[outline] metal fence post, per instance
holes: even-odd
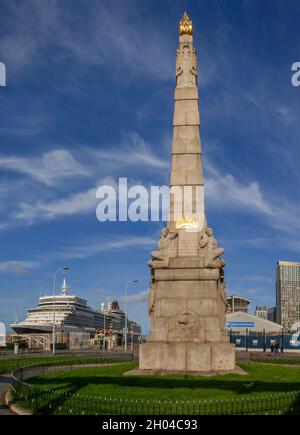
[[[267,330],[263,329],[263,352],[266,352],[266,331]]]

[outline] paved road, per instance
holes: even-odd
[[[2,374],[4,375],[0,375],[0,416],[3,415],[14,415],[8,408],[5,404],[4,398],[4,394],[5,392],[8,388],[11,381],[10,376],[10,375]]]

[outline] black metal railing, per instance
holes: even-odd
[[[59,415],[300,415],[300,392],[294,392],[268,395],[255,397],[251,396],[237,399],[212,401],[163,401],[155,400],[151,401],[143,400],[131,400],[102,397],[76,395],[71,392],[65,393],[40,389],[13,377],[12,388],[12,395],[13,401],[26,409],[31,410],[33,414],[52,415],[54,414]]]

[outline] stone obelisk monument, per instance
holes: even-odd
[[[149,263],[151,270],[151,287],[149,297],[149,312],[151,319],[151,333],[146,342],[140,346],[139,371],[160,372],[208,373],[235,370],[235,350],[224,330],[226,306],[224,272],[225,262],[221,257],[224,250],[218,246],[212,230],[207,224],[204,208],[204,183],[202,169],[202,154],[200,136],[200,118],[198,104],[198,95],[197,78],[198,72],[196,51],[193,45],[193,25],[186,12],[180,23],[179,36],[179,46],[176,59],[176,78],[173,145],[172,150],[171,192],[170,201],[170,217],[167,228],[162,231],[157,251],[151,253],[152,259]]]

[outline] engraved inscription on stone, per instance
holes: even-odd
[[[178,248],[179,256],[184,257],[197,257],[198,255],[198,233],[196,232],[182,232],[179,232]]]

